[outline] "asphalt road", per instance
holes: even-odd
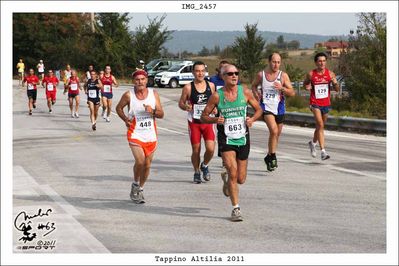
[[[125,126],[114,113],[109,124],[100,117],[96,132],[92,132],[84,95],[81,102],[80,119],[71,118],[66,98],[59,89],[52,115],[48,113],[43,88],[39,89],[37,106],[32,116],[28,116],[26,91],[13,84],[13,209],[18,228],[22,221],[30,223],[32,229],[26,233],[13,229],[15,251],[73,253],[250,253],[386,253],[386,138],[373,136],[326,131],[327,149],[331,156],[331,160],[321,161],[319,156],[315,159],[310,156],[307,145],[313,133],[313,129],[288,126],[284,128],[278,149],[279,168],[273,172],[267,172],[263,160],[266,149],[268,133],[264,124],[260,121],[251,130],[251,151],[249,161],[247,182],[240,187],[240,203],[244,221],[236,224],[230,221],[231,203],[222,193],[222,182],[220,178],[221,160],[215,156],[210,165],[212,181],[197,185],[192,183],[193,172],[190,161],[191,150],[188,137],[185,113],[176,107],[181,89],[159,89],[166,117],[158,122],[159,144],[145,191],[146,203],[138,206],[129,199],[133,159],[125,137]],[[115,89],[114,107],[126,88]],[[37,237],[24,243],[22,237],[31,237],[34,232]],[[34,246],[29,249],[22,246]]]

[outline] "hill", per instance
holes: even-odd
[[[174,31],[172,34],[172,39],[166,42],[164,46],[169,52],[175,53],[185,51],[196,53],[200,51],[203,46],[212,49],[216,44],[222,49],[233,43],[236,37],[245,35],[245,31],[203,31],[183,30],[181,31]],[[284,40],[288,42],[294,40],[298,40],[300,43],[300,48],[313,48],[315,42],[322,42],[334,37],[346,39],[346,36],[334,36],[314,35],[304,34],[288,33],[264,31],[260,31],[261,36],[265,39],[267,43],[275,43],[278,36],[282,35],[284,36]]]

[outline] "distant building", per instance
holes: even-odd
[[[348,50],[349,44],[347,41],[334,41],[332,42],[327,42],[315,43],[314,47],[317,49],[318,48],[324,48],[326,49],[326,53],[333,58],[335,58],[339,57],[342,52],[346,52]]]

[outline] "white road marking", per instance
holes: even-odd
[[[75,207],[70,204],[61,196],[48,185],[42,185],[41,184],[40,189],[55,202],[67,213],[73,216],[81,215],[81,214]]]

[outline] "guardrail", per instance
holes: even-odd
[[[338,130],[353,131],[360,132],[375,133],[385,135],[386,133],[386,120],[370,119],[363,118],[345,117],[337,117],[330,115],[326,123],[325,127],[329,129]],[[313,114],[293,112],[286,112],[285,117],[284,123],[297,125],[304,126],[315,126]],[[248,112],[251,116],[253,113],[253,109],[248,107]]]

